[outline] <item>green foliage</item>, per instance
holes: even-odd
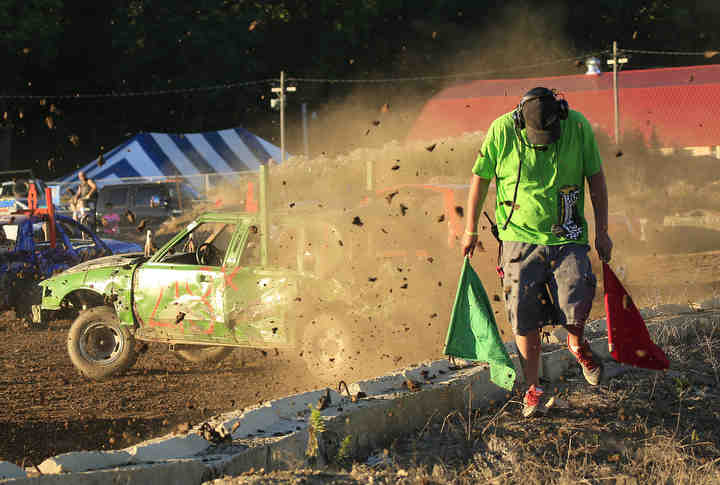
[[[324,432],[326,429],[324,421],[321,413],[319,409],[315,408],[309,404],[309,407],[311,411],[309,422],[311,428],[313,432],[318,434]]]
[[[310,411],[308,434],[308,441],[306,451],[306,455],[312,459],[317,459],[320,449],[320,445],[319,441],[322,434],[326,429],[322,415],[319,409],[315,408],[310,404],[308,404]]]
[[[51,63],[57,55],[62,38],[62,0],[28,0],[22,1],[0,0],[0,53],[3,63],[3,70],[5,75],[10,74],[15,78],[13,69],[21,69],[27,65]]]
[[[345,465],[350,461],[352,457],[352,435],[348,435],[341,441],[335,460],[336,464]]]

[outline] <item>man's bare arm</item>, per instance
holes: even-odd
[[[466,210],[467,212],[465,231],[462,240],[462,254],[472,256],[479,237],[475,234],[478,228],[478,222],[488,191],[490,183],[490,179],[485,179],[473,174],[470,186]]]
[[[606,181],[602,168],[598,173],[588,177],[588,181],[595,219],[595,232],[596,236],[595,245],[601,260],[608,262],[610,261],[613,244],[608,235],[608,195]]]
[[[91,189],[89,193],[84,197],[87,199],[89,199],[97,190],[97,186],[95,182],[91,179],[88,179],[88,185],[89,185]]]

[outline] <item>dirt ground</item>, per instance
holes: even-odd
[[[252,405],[286,395],[335,383],[309,380],[302,366],[293,365],[281,354],[245,350],[234,352],[230,358],[213,367],[198,367],[180,362],[162,344],[150,345],[134,367],[125,374],[100,383],[84,379],[73,367],[66,353],[66,338],[70,320],[52,320],[47,329],[38,330],[27,328],[9,312],[0,317],[0,337],[4,343],[0,356],[0,459],[27,465],[39,463],[47,457],[64,452],[85,449],[118,449],[172,430],[185,423],[196,424],[211,415]],[[720,291],[720,252],[667,256],[651,255],[634,260],[627,270],[629,287],[639,307],[668,302],[684,302],[716,296]],[[437,342],[421,352],[411,350],[386,357],[382,366],[387,371],[424,359],[441,358],[447,315],[433,319],[435,327],[428,329],[424,319],[415,330],[435,333]],[[373,377],[380,368],[347,376],[346,380]],[[592,312],[598,317],[604,313],[599,297]],[[500,303],[494,302],[500,322],[504,318]],[[488,293],[493,294],[492,286],[488,284]]]

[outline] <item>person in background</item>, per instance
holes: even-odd
[[[536,413],[543,399],[543,390],[539,385],[538,370],[541,348],[540,329],[545,325],[562,325],[568,330],[567,345],[581,367],[586,381],[593,386],[599,384],[602,373],[601,361],[592,352],[583,335],[585,322],[589,315],[596,288],[596,279],[589,260],[588,225],[584,217],[585,180],[588,181],[595,217],[595,246],[601,260],[607,263],[611,258],[612,242],[608,234],[608,201],[606,183],[596,142],[591,126],[583,114],[570,109],[567,102],[550,89],[538,87],[527,92],[514,111],[502,115],[491,124],[474,166],[467,206],[466,226],[461,246],[463,256],[472,256],[478,241],[478,221],[492,178],[496,181],[495,213],[499,242],[498,269],[502,282],[507,313],[514,333],[528,387],[523,400],[523,415],[529,417]]]
[[[86,177],[85,172],[79,171],[78,176],[80,182],[76,192],[71,199],[70,205],[73,215],[73,219],[77,221],[81,219],[84,213],[86,208],[90,209],[92,213],[92,219],[94,220],[95,203],[97,202],[98,192],[97,186],[93,180]]]

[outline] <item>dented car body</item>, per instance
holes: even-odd
[[[0,278],[3,283],[2,302],[6,305],[13,306],[24,317],[30,317],[31,308],[40,303],[37,284],[43,279],[59,273],[80,263],[103,256],[137,251],[141,249],[137,244],[109,239],[101,239],[87,227],[67,217],[55,214],[51,221],[47,214],[17,213],[9,216],[0,216]],[[51,224],[54,224],[55,241],[49,237]]]
[[[71,358],[82,373],[91,378],[102,379],[131,366],[135,357],[124,358],[135,340],[168,343],[172,350],[180,349],[186,360],[199,361],[217,360],[236,347],[265,348],[294,348],[307,339],[310,347],[318,343],[316,321],[301,316],[302,300],[315,298],[335,315],[343,314],[342,306],[347,299],[339,284],[320,278],[307,267],[303,241],[307,220],[301,226],[291,218],[276,217],[269,228],[270,238],[261,238],[263,222],[257,215],[240,212],[220,212],[201,215],[149,257],[138,254],[111,256],[83,263],[41,283],[43,290],[42,310],[55,311],[83,300],[89,310],[81,312],[71,328],[68,345]],[[350,336],[346,333],[332,337],[329,346],[338,351],[353,346],[343,344]],[[308,352],[309,365],[319,366],[318,360],[325,350],[318,348],[316,353]],[[277,248],[272,258],[267,257],[267,244],[270,239]],[[282,238],[295,242],[294,249],[282,244]],[[339,364],[342,358],[337,356],[331,361]]]

